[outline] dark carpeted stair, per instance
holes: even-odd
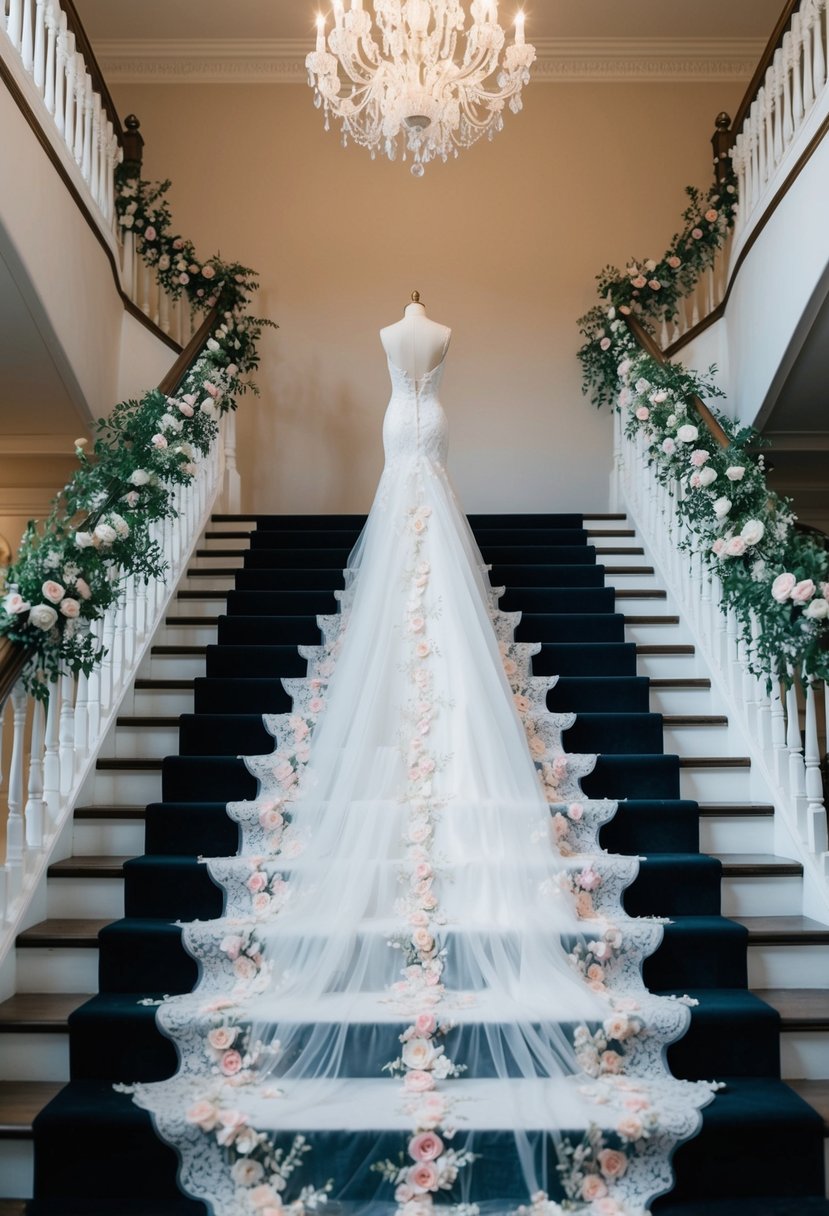
[[[779,1078],[779,1014],[747,990],[747,929],[719,915],[720,861],[699,854],[699,808],[679,794],[679,758],[663,754],[662,719],[649,711],[649,681],[636,675],[636,646],[624,641],[623,599],[607,586],[592,541],[579,515],[470,516],[491,570],[492,585],[507,587],[500,607],[524,613],[517,637],[543,644],[532,665],[535,673],[561,676],[548,698],[549,708],[580,715],[565,737],[567,750],[600,754],[584,792],[625,800],[600,837],[608,851],[641,856],[640,873],[624,895],[628,913],[673,917],[656,952],[645,964],[645,979],[654,991],[696,997],[689,1034],[668,1049],[672,1067],[680,1077],[725,1079],[726,1088],[704,1112],[702,1132],[675,1154],[676,1189],[654,1205],[659,1216],[827,1216],[822,1173],[823,1131],[820,1117]],[[291,708],[279,678],[306,673],[295,646],[321,640],[315,617],[337,611],[333,591],[343,586],[342,570],[364,516],[267,516],[259,518],[218,627],[218,644],[205,648],[206,675],[194,681],[193,712],[180,717],[180,755],[164,759],[161,801],[146,808],[146,854],[125,863],[126,916],[100,934],[100,992],[70,1015],[72,1081],[36,1120],[36,1197],[31,1216],[195,1216],[205,1209],[177,1193],[175,1156],[153,1134],[150,1118],[110,1083],[168,1077],[176,1067],[173,1045],[156,1029],[153,1005],[139,1002],[191,989],[197,974],[175,921],[220,915],[223,897],[198,857],[227,855],[236,851],[239,829],[225,814],[225,802],[253,796],[257,787],[238,755],[268,753],[274,744],[260,717]],[[341,1155],[364,1152],[359,1136],[347,1147],[317,1136],[329,1174],[348,1172]]]

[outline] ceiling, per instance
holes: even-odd
[[[693,4],[675,0],[583,0],[523,0],[527,15],[527,32],[537,37],[579,39],[637,38],[739,39],[768,37],[781,10],[783,0],[694,0]],[[330,12],[330,0],[232,0],[143,0],[76,0],[76,5],[91,40],[166,40],[310,39],[317,10]],[[510,21],[521,0],[501,1],[501,21]]]

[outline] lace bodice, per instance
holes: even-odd
[[[424,455],[441,467],[445,464],[448,450],[448,423],[439,399],[439,391],[446,355],[445,351],[439,363],[424,375],[416,379],[389,359],[388,363],[392,387],[392,395],[385,415],[383,427],[383,441],[387,466],[393,463]]]

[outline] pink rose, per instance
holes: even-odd
[[[209,264],[202,267],[202,275],[204,278],[211,279],[215,277],[215,268]]]
[[[643,406],[636,409],[636,418],[641,421],[647,421],[650,415],[650,411],[648,407]]]
[[[144,236],[146,240],[150,241],[154,241],[157,236],[157,232],[155,228],[150,224],[145,230]]]
[[[800,605],[804,604],[814,595],[816,588],[815,583],[810,579],[805,579],[796,583],[791,592],[791,598],[794,603]]]
[[[424,928],[416,928],[412,934],[412,941],[415,947],[419,952],[428,954],[432,952],[435,944],[432,935]]]
[[[417,1193],[436,1191],[438,1187],[438,1173],[435,1165],[430,1162],[423,1162],[410,1168],[407,1177],[409,1183]]]
[[[696,240],[702,239],[703,232],[700,228],[696,227],[691,230],[691,236]]]
[[[603,881],[601,877],[592,866],[587,866],[579,875],[577,881],[579,886],[586,891],[592,891],[597,889],[601,886]]]
[[[208,1034],[208,1041],[211,1047],[219,1051],[225,1052],[233,1045],[238,1033],[238,1028],[232,1027],[220,1027],[212,1029]]]
[[[690,456],[690,461],[692,465],[698,468],[707,462],[710,458],[710,453],[702,449],[695,449]]]
[[[42,586],[42,594],[45,599],[54,604],[58,604],[65,594],[65,588],[53,580],[46,580]]]
[[[603,981],[604,975],[603,969],[598,963],[593,963],[587,967],[587,978],[592,981],[597,982]]]
[[[248,1192],[248,1196],[254,1209],[261,1212],[264,1216],[269,1207],[281,1215],[282,1211],[281,1202],[273,1187],[267,1183],[253,1188]]]
[[[238,1073],[242,1067],[242,1058],[239,1052],[233,1048],[224,1053],[219,1064],[220,1070],[224,1076],[232,1076]]]
[[[178,403],[178,409],[185,417],[192,418],[194,415],[194,407],[186,401],[183,400]]]
[[[425,619],[421,616],[417,615],[410,618],[409,624],[409,628],[412,633],[418,633],[422,632],[425,626]]]
[[[611,346],[611,339],[608,337],[603,337],[600,342],[600,347],[603,351],[607,351]]]
[[[72,598],[66,598],[60,605],[59,612],[68,619],[74,619],[78,617],[80,612],[80,605],[78,601]]]
[[[270,906],[271,902],[271,896],[266,892],[260,892],[254,896],[251,902],[254,913],[259,914],[264,913]]]
[[[602,1149],[598,1155],[598,1164],[603,1175],[607,1178],[615,1179],[623,1176],[627,1170],[628,1160],[625,1154],[613,1149]]]
[[[689,484],[691,488],[699,488],[701,484],[700,474],[697,471],[690,476],[689,480]]]
[[[208,381],[203,383],[203,389],[214,399],[221,397],[221,390],[210,382]]]
[[[431,650],[430,642],[422,641],[417,644],[415,650],[418,658],[425,658],[430,654]]]
[[[163,434],[159,433],[153,435],[151,441],[152,446],[157,450],[162,450],[167,448],[168,444],[167,440]]]
[[[626,316],[631,314],[631,307],[624,305],[619,306],[619,311],[621,314]]]
[[[430,878],[432,875],[432,866],[427,862],[420,862],[415,869],[415,875],[419,881]]]
[[[435,1032],[436,1026],[436,1020],[433,1014],[429,1013],[420,1013],[415,1020],[415,1028],[419,1036],[427,1036]]]
[[[189,281],[189,275],[183,272],[178,275],[178,282],[182,285],[186,285]]]
[[[408,1151],[411,1158],[416,1162],[420,1163],[433,1161],[439,1158],[444,1150],[444,1144],[439,1136],[431,1132],[427,1132],[416,1136],[409,1142]]]
[[[664,453],[669,456],[674,454],[676,450],[676,445],[674,440],[670,437],[666,437],[663,441],[661,446]]]
[[[253,961],[245,956],[238,956],[233,963],[233,971],[237,978],[244,981],[252,979],[256,974],[257,968]]]
[[[681,265],[681,259],[675,255],[673,255],[667,259],[668,266],[672,269],[678,269]]]
[[[606,1073],[617,1074],[622,1070],[624,1059],[620,1054],[611,1050],[609,1050],[602,1053],[600,1059],[602,1071]]]
[[[609,1196],[605,1196],[595,1201],[593,1208],[595,1216],[623,1216],[622,1210],[619,1206],[616,1200]]]
[[[261,826],[270,831],[275,831],[284,824],[284,818],[280,810],[276,808],[270,807],[260,812],[259,821]]]
[[[593,904],[592,898],[587,891],[582,891],[576,896],[575,907],[577,916],[582,919],[591,919],[595,914],[595,908]]]
[[[718,217],[719,213],[717,210],[712,208],[705,212],[704,218],[710,223],[712,223],[716,221]]]
[[[428,1072],[420,1070],[413,1070],[408,1072],[404,1078],[404,1086],[407,1092],[416,1093],[422,1093],[435,1088],[435,1081],[432,1075]]]
[[[255,871],[247,881],[247,888],[252,893],[262,892],[266,887],[268,882],[266,874],[261,871]]]
[[[656,279],[652,279],[648,281],[648,285],[652,290],[657,291],[661,289],[661,282]]]
[[[617,1126],[617,1132],[621,1138],[629,1141],[633,1141],[637,1140],[641,1137],[643,1129],[641,1121],[633,1115],[622,1117]]]
[[[735,535],[728,539],[725,546],[725,554],[730,557],[742,556],[746,550],[746,542],[741,535]]]
[[[414,1192],[412,1188],[405,1184],[400,1184],[395,1191],[395,1199],[398,1204],[406,1204],[414,1198]]]
[[[197,1102],[188,1109],[185,1117],[188,1122],[196,1125],[206,1132],[212,1131],[218,1122],[219,1110],[215,1104],[206,1099]]]
[[[797,583],[795,576],[789,572],[785,572],[776,577],[771,588],[771,596],[779,603],[783,603],[790,598],[791,594]]]
[[[645,288],[647,281],[644,276],[638,275],[631,280],[632,286],[637,289]]]
[[[717,538],[712,545],[712,550],[717,557],[721,556],[726,548],[726,541],[722,538]]]
[[[592,1174],[588,1174],[584,1179],[581,1188],[581,1194],[583,1199],[587,1202],[592,1202],[607,1195],[607,1187],[605,1183],[598,1175]]]

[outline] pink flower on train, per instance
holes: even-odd
[[[204,1099],[193,1104],[186,1112],[185,1118],[188,1122],[196,1125],[206,1132],[212,1131],[216,1126],[219,1120],[219,1108],[211,1101]]]
[[[257,893],[265,889],[268,883],[267,875],[261,871],[256,871],[247,881],[246,886],[251,893]]]
[[[280,810],[275,807],[267,807],[260,812],[259,819],[260,826],[269,831],[273,831],[282,826],[284,822],[284,818]]]
[[[434,1164],[425,1161],[410,1168],[406,1179],[418,1194],[438,1190],[438,1173]]]
[[[583,817],[584,809],[582,804],[576,803],[572,803],[568,808],[568,815],[571,820],[578,821]]]
[[[444,1149],[444,1145],[439,1136],[428,1132],[415,1136],[408,1145],[409,1154],[413,1160],[420,1163],[433,1161],[440,1157]]]
[[[650,416],[650,411],[648,407],[642,406],[636,409],[635,415],[637,419],[644,422],[648,420]]]
[[[404,1086],[407,1092],[416,1093],[422,1093],[435,1088],[435,1079],[429,1072],[421,1070],[413,1070],[408,1072],[404,1078]]]
[[[422,1037],[414,1037],[404,1044],[401,1055],[402,1061],[407,1068],[418,1071],[427,1071],[433,1066],[437,1053],[430,1040]],[[418,1159],[428,1159],[426,1158],[414,1158]]]
[[[248,1192],[248,1197],[254,1209],[264,1215],[269,1207],[281,1215],[283,1210],[280,1198],[270,1184],[263,1184],[254,1188]]]
[[[626,1155],[616,1150],[607,1148],[600,1151],[597,1158],[600,1170],[605,1177],[610,1179],[621,1178],[626,1172],[629,1163]]]
[[[640,1139],[644,1130],[641,1120],[632,1115],[621,1118],[616,1129],[620,1137],[629,1141],[634,1141]]]
[[[588,979],[592,981],[602,981],[604,977],[604,972],[602,967],[598,963],[593,963],[588,966],[586,974]]]
[[[423,954],[429,954],[433,952],[435,945],[434,939],[426,928],[415,928],[412,934],[412,942],[417,950]]]
[[[270,906],[272,901],[270,895],[266,892],[261,892],[256,894],[251,902],[253,910],[255,914],[260,914],[266,911]]]
[[[592,1174],[588,1174],[584,1179],[581,1186],[581,1195],[584,1200],[591,1203],[607,1195],[607,1187],[605,1183],[598,1175]]]
[[[421,633],[425,627],[425,619],[420,615],[411,616],[409,623],[409,630],[413,633]]]
[[[257,968],[253,961],[245,956],[239,956],[234,960],[233,967],[234,973],[239,980],[251,980],[256,974]]]
[[[543,756],[546,750],[546,747],[543,740],[538,736],[533,736],[529,742],[530,753],[537,758]]]
[[[415,1028],[420,1036],[426,1036],[433,1034],[436,1028],[436,1020],[433,1014],[429,1013],[420,1013],[415,1020]]]
[[[238,958],[243,944],[241,937],[233,935],[224,938],[220,944],[220,948],[232,961]]]
[[[431,652],[431,646],[429,642],[425,641],[421,641],[416,646],[415,651],[418,658],[426,658]]]
[[[238,1034],[238,1027],[219,1027],[212,1030],[208,1033],[208,1041],[211,1047],[222,1052],[227,1051],[234,1043]]]
[[[623,1210],[619,1205],[616,1200],[609,1196],[605,1196],[596,1200],[593,1206],[593,1210],[596,1216],[624,1216]]]
[[[602,884],[603,880],[600,874],[590,864],[579,875],[577,881],[579,886],[586,891],[593,891],[599,888]]]
[[[582,919],[590,919],[596,914],[591,895],[586,891],[582,891],[576,896],[575,907],[577,916]]]
[[[624,1057],[611,1049],[602,1053],[600,1061],[603,1072],[611,1074],[618,1074],[622,1069],[624,1062]]]
[[[313,697],[309,702],[308,708],[311,713],[314,714],[320,713],[324,708],[325,703],[323,698],[317,697]]]

